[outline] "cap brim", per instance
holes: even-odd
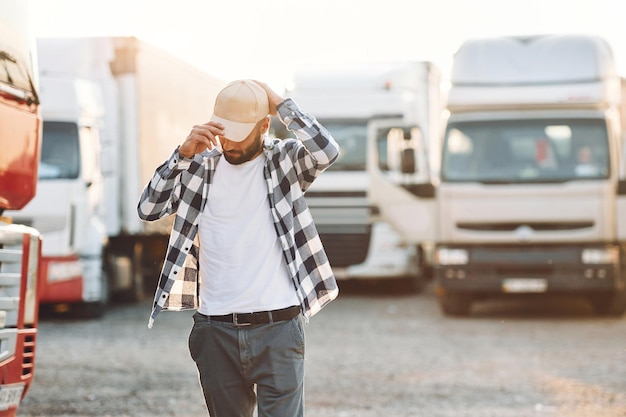
[[[222,118],[214,114],[211,118],[211,121],[220,122],[224,127],[225,134],[222,136],[227,140],[235,142],[241,142],[245,140],[255,127],[256,123],[245,123],[235,122],[228,120]]]

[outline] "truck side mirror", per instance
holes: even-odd
[[[390,167],[388,157],[389,148],[388,139],[390,128],[382,128],[377,131],[376,140],[376,145],[378,157],[378,165],[380,170],[385,171],[389,171]]]
[[[415,150],[412,148],[406,148],[402,150],[400,155],[401,171],[404,174],[413,174],[416,172],[415,161]]]

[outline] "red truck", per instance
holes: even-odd
[[[38,317],[38,286],[41,257],[41,236],[38,231],[25,225],[13,224],[10,218],[2,217],[4,210],[20,210],[34,197],[36,191],[38,164],[40,154],[42,123],[39,106],[35,45],[34,35],[29,31],[29,19],[27,7],[23,0],[3,0],[0,18],[0,417],[15,416],[20,403],[26,394],[33,380]]]

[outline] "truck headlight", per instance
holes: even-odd
[[[619,251],[617,247],[607,247],[603,248],[587,248],[582,250],[581,259],[584,264],[614,264],[618,263],[619,259]]]
[[[463,249],[441,248],[437,248],[435,255],[435,262],[440,265],[463,265],[468,263],[468,254],[467,250]]]

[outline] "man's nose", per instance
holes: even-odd
[[[223,150],[225,151],[232,150],[234,147],[234,143],[231,141],[225,138],[221,137],[220,140],[222,147]]]

